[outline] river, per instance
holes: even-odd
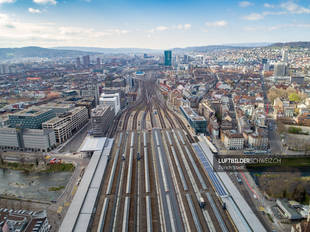
[[[0,195],[4,195],[13,196],[19,198],[36,200],[51,201],[57,200],[57,199],[61,194],[64,190],[64,189],[57,191],[49,191],[49,187],[53,187],[66,186],[73,172],[42,173],[27,173],[23,171],[4,169],[0,169]]]

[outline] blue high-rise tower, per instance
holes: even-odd
[[[165,50],[164,53],[164,65],[167,66],[171,66],[172,64],[172,51],[170,50]]]

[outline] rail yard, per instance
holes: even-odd
[[[141,81],[141,95],[136,104],[128,108],[117,120],[117,125],[109,132],[114,135],[115,140],[110,157],[110,163],[106,170],[92,226],[92,231],[232,231],[236,230],[227,211],[223,207],[220,197],[196,155],[191,143],[197,142],[197,138],[189,133],[187,126],[180,118],[161,101],[154,87],[155,83],[149,80]]]

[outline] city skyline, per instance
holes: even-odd
[[[294,41],[306,41],[310,36],[310,4],[306,1],[225,1],[208,3],[200,0],[190,1],[151,1],[145,2],[138,0],[132,1],[118,0],[113,2],[93,0],[76,0],[72,1],[52,0],[0,0],[0,47],[40,46],[45,47],[68,46],[83,46],[113,48],[123,48],[130,47],[139,48],[168,49],[176,47],[198,46],[239,43],[285,42]]]

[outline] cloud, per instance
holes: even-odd
[[[248,7],[253,5],[254,4],[248,1],[240,1],[238,5],[240,6],[238,7],[244,7],[242,8]]]
[[[0,0],[0,4],[7,3],[14,3],[16,1],[14,0]]]
[[[175,28],[179,30],[189,30],[191,28],[191,24],[180,24],[175,27]]]
[[[243,19],[247,20],[252,21],[260,20],[264,18],[264,15],[262,14],[256,13],[252,13],[248,15],[243,17]]]
[[[9,15],[0,13],[0,46],[7,46],[10,44],[14,44],[14,46],[30,46],[34,45],[39,46],[52,46],[76,44],[79,45],[84,46],[91,43],[96,44],[102,44],[103,39],[116,39],[117,36],[122,37],[120,36],[124,35],[130,32],[123,29],[117,28],[107,29],[99,31],[95,29],[91,28],[81,27],[71,27],[59,25],[52,23],[45,22],[31,23],[25,22]]]
[[[164,26],[158,26],[154,29],[157,31],[165,31],[169,29],[168,27]]]
[[[266,31],[268,32],[278,30],[288,29],[295,28],[310,28],[310,24],[303,24],[294,23],[290,24],[282,24],[270,26],[265,26],[249,27],[245,27],[244,30],[249,31]]]
[[[292,1],[290,1],[280,4],[280,7],[285,10],[292,14],[308,14],[310,13],[310,9],[308,8],[306,8],[302,6],[300,6]]]
[[[158,26],[146,32],[151,33],[159,32],[164,31],[170,30],[169,29],[169,27],[165,26]]]
[[[284,15],[288,13],[285,11],[274,11],[276,12],[268,11],[264,11],[266,12],[258,13],[253,13],[249,15],[243,17],[243,19],[247,20],[252,21],[260,20],[265,18],[265,16],[272,15]]]
[[[310,8],[306,8],[297,4],[292,1],[288,1],[288,2],[281,3],[281,4],[277,6],[266,3],[265,2],[264,7],[269,8],[280,8],[278,9],[282,11],[265,11],[261,13],[253,13],[243,17],[243,19],[252,21],[264,19],[265,16],[272,15],[277,15],[296,14],[310,14]]]
[[[41,4],[51,4],[56,5],[57,3],[57,1],[55,0],[33,0],[34,3]]]
[[[275,5],[267,3],[265,3],[264,6],[266,8],[275,8]]]
[[[227,26],[228,23],[224,20],[219,20],[221,21],[208,22],[204,23],[207,25],[205,26],[212,27],[223,27]]]
[[[191,28],[191,24],[184,24],[183,28],[184,26],[184,30],[187,30]]]
[[[42,11],[38,9],[30,8],[28,8],[28,10],[29,12],[34,14],[38,14],[42,13]]]

